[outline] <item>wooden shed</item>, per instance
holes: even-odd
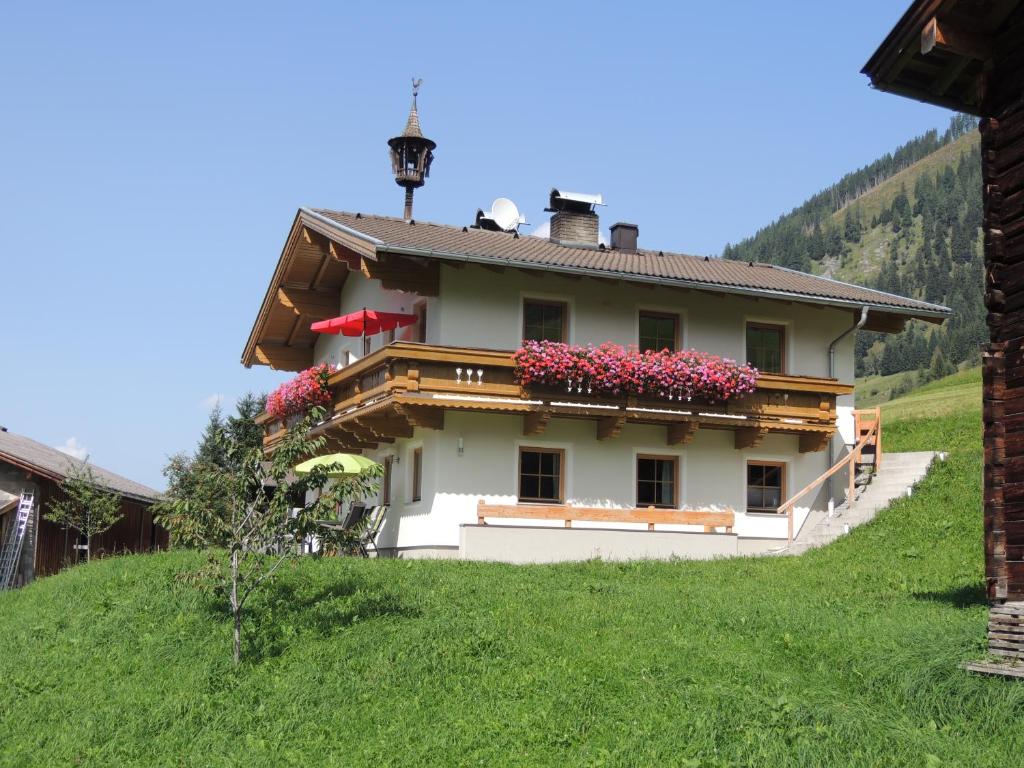
[[[991,605],[989,645],[993,655],[1024,659],[1024,0],[917,0],[905,13],[863,69],[875,88],[980,116],[984,209],[985,294],[990,339],[983,353],[984,483],[984,525],[987,592]]]
[[[13,585],[23,585],[37,577],[50,575],[85,558],[84,541],[75,532],[48,521],[44,516],[48,504],[60,491],[60,482],[75,469],[84,466],[83,461],[31,439],[0,428],[0,548],[8,542],[10,529],[15,525],[20,498],[25,491],[32,493],[32,507],[14,571]],[[109,530],[92,538],[90,553],[93,557],[128,552],[142,552],[167,548],[168,531],[154,523],[151,506],[159,497],[158,491],[90,463],[94,476],[106,488],[120,496],[122,517]]]

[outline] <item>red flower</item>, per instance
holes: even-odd
[[[293,379],[281,385],[268,396],[266,410],[274,418],[282,419],[295,414],[303,414],[315,406],[328,406],[332,400],[332,395],[328,387],[330,368],[326,363],[302,371]]]

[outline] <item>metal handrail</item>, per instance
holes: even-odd
[[[880,409],[874,408],[875,419],[872,425],[851,450],[848,455],[835,464],[824,473],[778,507],[776,511],[779,514],[787,513],[787,542],[791,544],[794,537],[794,505],[804,496],[840,470],[849,465],[850,472],[847,495],[847,502],[852,504],[855,476],[855,464],[859,461],[863,449],[879,432],[881,422]]]

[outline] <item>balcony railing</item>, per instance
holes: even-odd
[[[328,435],[339,447],[358,450],[412,435],[416,427],[443,428],[444,411],[454,409],[523,415],[523,434],[540,434],[551,418],[579,418],[595,420],[597,439],[615,438],[626,423],[665,425],[669,445],[688,443],[699,428],[734,430],[737,448],[754,447],[771,431],[799,435],[801,451],[822,450],[836,428],[836,396],[852,393],[852,387],[832,379],[762,373],[754,393],[722,403],[635,397],[612,398],[592,396],[582,388],[524,387],[515,382],[513,352],[395,342],[332,374],[329,383],[333,396],[327,419],[315,429]],[[265,444],[270,449],[288,426],[265,415],[259,419],[266,431]]]

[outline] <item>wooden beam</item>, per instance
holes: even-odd
[[[385,442],[393,442],[393,439],[384,437],[365,425],[353,420],[344,422],[340,428],[353,434],[359,440],[366,443],[371,444],[375,447],[378,443]]]
[[[617,438],[620,434],[627,418],[624,412],[616,415],[604,417],[597,420],[596,427],[596,435],[598,440],[603,440]]]
[[[291,347],[279,344],[262,343],[255,346],[255,360],[258,364],[267,365],[276,370],[299,371],[309,367],[313,364],[313,348]]]
[[[699,423],[690,421],[669,423],[666,428],[667,434],[667,446],[686,445],[692,441],[699,427]]]
[[[924,27],[921,34],[921,53],[926,55],[936,48],[973,59],[983,61],[991,58],[993,45],[987,37],[955,27],[947,22],[939,21],[937,17],[933,17]]]
[[[734,443],[735,448],[739,450],[758,447],[762,442],[767,433],[767,429],[754,427],[743,427],[735,430]]]
[[[332,256],[328,253],[323,255],[321,262],[314,277],[309,285],[309,290],[318,290],[322,283],[328,269],[332,262]]]
[[[799,449],[800,453],[818,452],[824,450],[827,446],[831,438],[832,434],[827,432],[810,432],[808,433],[803,433],[799,435]]]
[[[537,411],[524,414],[523,419],[523,436],[530,436],[543,434],[551,417],[551,411]]]
[[[934,96],[943,96],[971,62],[971,59],[967,57],[958,57],[947,64],[941,76],[932,83],[929,90]]]
[[[361,267],[361,257],[357,254],[351,252],[331,240],[328,244],[328,253],[335,260],[345,264],[350,271],[360,271]]]
[[[406,420],[400,417],[385,417],[364,417],[356,419],[356,423],[368,429],[380,438],[412,438],[414,430],[412,425]]]
[[[396,412],[403,416],[409,424],[415,427],[439,430],[444,429],[444,409],[440,408],[417,406],[402,404],[396,404]]]
[[[421,296],[435,296],[439,295],[440,270],[438,261],[431,261],[421,265],[411,260],[396,256],[385,255],[384,258],[376,259],[362,258],[359,270],[369,279],[380,280],[382,287],[386,289],[415,293]]]
[[[286,346],[293,346],[298,335],[302,331],[304,324],[302,314],[297,314],[294,319],[291,331],[290,331],[286,341]]]
[[[278,287],[278,301],[285,307],[297,315],[304,315],[318,320],[335,316],[340,310],[340,298],[336,292],[320,291],[290,287]]]
[[[368,440],[358,435],[347,427],[350,425],[341,425],[343,426],[334,427],[327,433],[329,437],[334,436],[338,443],[346,449],[375,449],[378,445],[377,441]]]

